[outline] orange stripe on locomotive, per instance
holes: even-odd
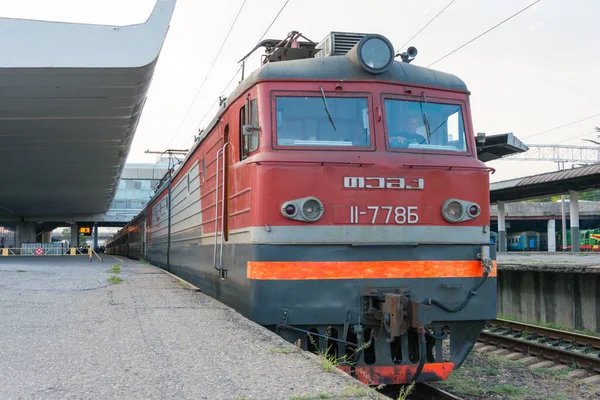
[[[251,261],[247,263],[247,278],[261,280],[304,280],[357,279],[441,278],[451,277],[462,278],[475,278],[483,276],[483,268],[479,260],[471,261],[467,260],[461,261],[426,261],[412,260],[410,261],[379,261],[357,262],[263,262]],[[497,274],[496,264],[494,260],[494,266],[489,276],[494,278]]]

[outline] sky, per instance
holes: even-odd
[[[562,128],[539,133],[600,113],[600,32],[597,27],[600,4],[598,0],[543,0],[489,33],[431,67],[459,76],[470,89],[474,132],[484,132],[488,135],[511,132],[527,144],[553,144],[592,145],[582,139],[595,139],[594,126],[600,126],[600,116]],[[225,45],[208,78],[207,73],[238,11],[244,0],[178,0],[138,128],[128,158],[128,162],[156,162],[156,155],[143,154],[145,150],[163,150],[167,148],[189,148],[203,116],[208,115],[199,127],[204,127],[215,113],[209,109],[240,66],[237,61],[254,46],[286,0],[247,0]],[[290,30],[297,30],[317,43],[331,31],[379,33],[387,37],[397,49],[452,0],[380,0],[376,2],[355,1],[290,0],[265,38],[283,39]],[[533,2],[529,0],[484,1],[480,0],[455,0],[437,19],[408,44],[417,47],[419,54],[413,63],[422,66],[428,65]],[[115,25],[143,23],[152,11],[155,0],[0,0],[0,16],[5,17]],[[491,182],[556,170],[554,162],[506,161],[488,162],[497,172],[491,176]],[[259,68],[260,49],[246,64],[247,71]],[[229,93],[238,81],[237,77],[225,93]]]

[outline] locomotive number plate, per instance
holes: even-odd
[[[409,206],[405,207],[401,206],[350,206],[349,208],[350,224],[395,224],[399,225],[408,224],[415,224],[419,222],[418,207],[416,206]]]

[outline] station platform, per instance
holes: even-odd
[[[0,398],[45,398],[213,399],[382,398],[379,394],[336,368],[326,373],[315,354],[297,351],[295,346],[158,268],[130,260],[104,255],[104,263],[77,257],[17,257],[0,259],[0,320],[3,324],[0,339]],[[119,283],[109,283],[111,275],[123,280]],[[111,272],[110,268],[120,264],[120,273]]]
[[[497,253],[498,267],[497,290],[497,310],[500,317],[531,323],[545,323],[560,329],[573,329],[592,332],[600,332],[600,254],[586,252],[576,253],[522,252]]]
[[[600,253],[584,252],[577,253],[549,252],[504,252],[502,253],[497,253],[497,263],[499,271],[506,270],[535,271],[544,272],[587,273],[600,274]]]

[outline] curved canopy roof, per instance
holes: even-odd
[[[0,37],[11,39],[0,41],[0,206],[26,217],[104,213],[110,206],[133,139],[160,52],[167,33],[176,0],[158,0],[146,23],[126,26],[94,25],[0,18]]]
[[[588,166],[563,170],[497,182],[490,184],[490,203],[496,203],[499,201],[517,201],[552,195],[564,194],[570,190],[579,191],[600,187],[600,164],[594,164]]]

